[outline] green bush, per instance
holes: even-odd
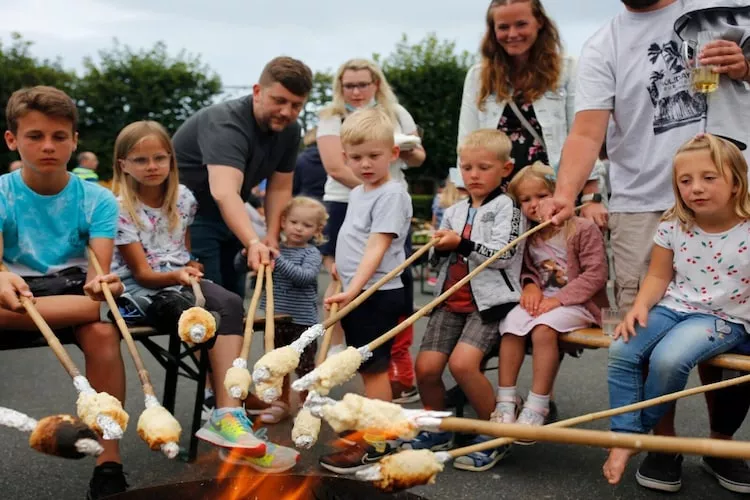
[[[411,194],[413,210],[413,217],[429,221],[432,219],[432,207],[433,195],[427,194]]]

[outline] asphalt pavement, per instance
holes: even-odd
[[[686,456],[683,468],[683,485],[680,493],[669,495],[652,492],[639,486],[633,478],[641,456],[633,459],[621,484],[615,487],[608,485],[599,472],[606,457],[606,450],[588,447],[539,443],[533,446],[515,446],[510,454],[493,469],[482,473],[457,471],[449,463],[433,485],[416,488],[412,491],[430,499],[484,499],[497,498],[520,499],[612,499],[703,498],[721,499],[739,497],[723,489],[699,467],[699,457]],[[28,436],[12,429],[0,428],[0,499],[84,499],[93,465],[92,459],[72,461],[41,455],[28,447]],[[50,414],[75,412],[75,389],[49,348],[0,352],[0,377],[5,380],[0,391],[0,404],[40,418]],[[131,424],[121,446],[130,489],[215,477],[221,464],[215,449],[205,444],[200,445],[198,461],[191,464],[169,460],[159,453],[150,451],[135,433],[137,418],[143,410],[143,398],[135,371],[123,344],[128,376],[128,396],[126,408],[131,417]],[[585,351],[581,359],[565,358],[556,384],[555,395],[561,419],[607,408],[606,351]],[[708,432],[707,414],[702,396],[695,396],[678,402],[677,430],[682,436],[706,437]],[[324,474],[316,461],[333,439],[331,429],[325,428],[318,445],[312,450],[303,452],[300,463],[293,472],[304,474]],[[189,426],[195,387],[191,381],[180,381],[175,415],[185,428]],[[268,428],[273,442],[290,445],[291,421]],[[163,370],[143,348],[142,353],[156,388],[163,386]],[[520,391],[527,391],[530,385],[530,358],[526,359],[519,383]],[[413,351],[415,355],[427,321],[423,319],[416,323]],[[360,390],[361,384],[357,379],[333,393],[336,398],[347,392]],[[83,368],[83,357],[74,347],[67,346],[75,361]],[[585,428],[607,430],[608,421],[588,423]],[[750,427],[747,422],[737,435],[737,439],[748,440]],[[251,359],[257,359],[263,343],[258,336]],[[425,304],[430,298],[416,291],[416,304]],[[496,371],[487,374],[496,385]],[[694,375],[689,385],[694,386],[698,380]],[[447,384],[452,385],[451,377],[446,373]]]

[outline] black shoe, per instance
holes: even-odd
[[[87,500],[98,500],[113,495],[127,491],[128,486],[123,469],[122,464],[114,462],[107,462],[95,467],[94,472],[89,484],[89,490],[87,494]]]
[[[744,460],[738,459],[729,459],[710,457],[706,456],[701,459],[701,465],[704,470],[716,478],[721,486],[730,491],[738,493],[750,493],[750,468]]]
[[[374,445],[365,445],[356,444],[339,452],[326,455],[320,457],[319,462],[321,466],[333,472],[340,474],[351,474],[368,467],[375,463],[379,462],[382,458],[395,452],[396,448],[392,446],[387,442],[381,442]]]
[[[549,400],[549,411],[545,418],[544,425],[547,425],[554,422],[558,421],[558,409],[555,401]]]
[[[683,456],[679,454],[648,453],[648,454],[641,464],[636,474],[636,481],[642,486],[650,489],[668,492],[676,492],[680,490],[682,483],[681,479]]]

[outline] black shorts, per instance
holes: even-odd
[[[79,267],[70,267],[49,275],[26,277],[24,279],[34,296],[39,297],[43,297],[65,295],[85,295],[83,288],[86,281],[87,271]]]
[[[323,230],[323,234],[326,241],[318,248],[323,256],[335,256],[335,252],[338,235],[345,218],[348,204],[344,202],[325,202],[325,206],[329,217]]]
[[[377,291],[362,304],[351,312],[341,322],[345,335],[347,345],[359,348],[369,343],[396,326],[403,311],[404,295],[403,287],[397,289]],[[373,351],[373,356],[360,367],[359,371],[366,373],[380,373],[389,370],[390,356],[393,339]]]
[[[300,337],[310,326],[299,325],[292,323],[277,323],[275,326],[275,348],[289,345]],[[298,366],[295,370],[296,375],[300,378],[309,373],[315,368],[315,358],[317,351],[317,343],[313,342],[304,349],[300,357],[300,361]]]

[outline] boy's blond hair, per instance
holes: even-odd
[[[6,106],[6,121],[8,130],[15,135],[18,128],[18,121],[32,111],[37,111],[48,117],[67,119],[71,122],[71,131],[76,133],[78,125],[78,111],[75,103],[71,97],[61,90],[48,86],[35,86],[16,90],[10,97]]]
[[[736,145],[729,141],[711,134],[700,134],[682,145],[675,154],[675,158],[681,154],[698,151],[708,151],[715,166],[720,176],[725,176],[728,170],[732,183],[736,186],[737,190],[733,197],[733,207],[735,215],[744,220],[750,219],[750,193],[748,193],[748,165],[742,153]],[[673,162],[672,182],[675,199],[675,205],[663,215],[662,220],[678,220],[683,228],[687,230],[691,228],[695,221],[695,214],[682,199],[679,191],[679,187]]]
[[[491,152],[496,155],[498,160],[505,162],[510,160],[510,154],[512,146],[511,141],[504,132],[496,129],[478,129],[465,136],[457,148],[457,152],[460,156],[462,150],[466,148],[477,148],[484,149]]]
[[[340,139],[343,146],[358,146],[365,142],[372,141],[386,142],[391,146],[395,145],[394,136],[394,127],[392,121],[385,112],[376,108],[369,108],[356,111],[347,117],[342,124],[340,132]]]
[[[305,196],[296,196],[289,201],[283,210],[281,216],[285,218],[289,215],[294,208],[298,208],[315,213],[317,219],[318,229],[313,237],[313,244],[320,245],[327,241],[323,234],[323,230],[328,219],[328,214],[324,205],[316,199]]]

